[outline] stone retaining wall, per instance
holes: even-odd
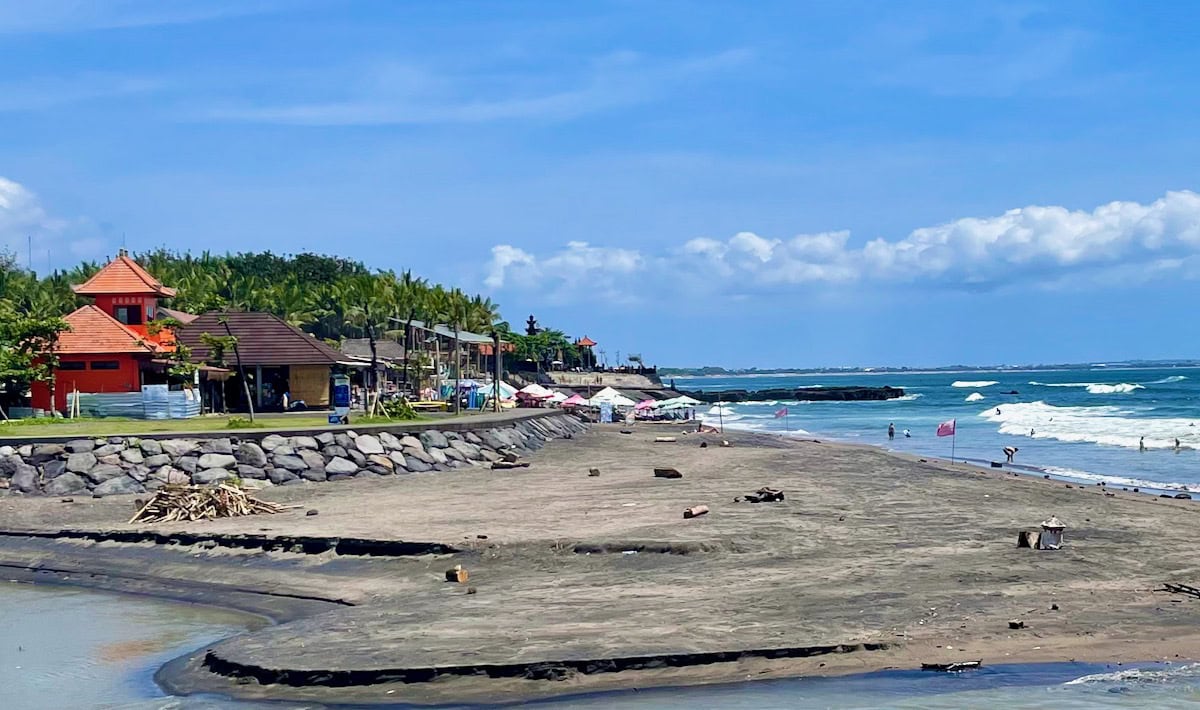
[[[563,415],[501,422],[492,428],[460,431],[431,429],[399,435],[382,430],[359,434],[352,430],[320,432],[314,435],[248,434],[218,438],[113,437],[0,447],[0,494],[53,495],[89,494],[97,496],[141,492],[172,484],[214,484],[234,477],[262,485],[290,485],[348,479],[489,466],[509,451],[525,456],[555,438],[568,437],[585,429],[586,425],[574,416]]]

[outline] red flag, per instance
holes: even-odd
[[[789,414],[787,407],[783,407],[774,413],[775,418],[781,418],[785,417]]]
[[[936,435],[939,437],[954,436],[956,432],[956,420],[952,419],[938,425]]]

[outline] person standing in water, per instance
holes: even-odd
[[[895,432],[895,428],[894,423],[889,423],[888,430],[888,436],[889,440],[894,440]]]
[[[1010,446],[1004,448],[1003,451],[1006,457],[1006,461],[1009,463],[1012,463],[1014,459],[1015,453],[1017,453],[1019,449],[1016,447]]]
[[[1143,435],[1139,440],[1139,450],[1140,452],[1144,452],[1146,451],[1146,447]]]
[[[907,438],[911,438],[911,433],[909,429],[905,429],[903,432],[904,437]]]

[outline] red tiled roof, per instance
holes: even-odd
[[[72,329],[61,334],[55,352],[60,355],[118,353],[154,353],[154,347],[139,335],[96,306],[86,305],[64,317]]]
[[[221,312],[215,311],[203,314],[175,332],[178,342],[190,348],[193,362],[206,362],[209,357],[209,349],[201,340],[201,335],[206,332],[214,336],[224,336],[227,332],[219,319],[226,317],[232,335],[238,339],[238,347],[243,366],[329,365],[350,360],[347,356],[332,347],[269,313],[257,312]],[[235,354],[230,351],[225,354],[226,367],[236,366]]]
[[[175,289],[167,288],[123,252],[98,272],[84,284],[71,287],[76,294],[90,296],[113,294],[152,294],[163,297],[172,297],[176,295]]]
[[[591,347],[596,345],[597,343],[586,336],[584,336],[576,342],[576,346],[587,347]]]

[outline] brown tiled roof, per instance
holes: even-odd
[[[219,319],[226,316],[231,334],[238,338],[238,346],[243,366],[328,365],[347,360],[345,355],[271,314],[258,312],[213,312],[204,313],[177,331],[176,335],[179,342],[191,348],[193,362],[207,362],[209,353],[200,336],[206,332],[215,336],[224,336],[226,332]],[[225,363],[233,367],[236,363],[234,352],[226,352]]]
[[[576,342],[576,345],[582,347],[591,347],[596,345],[597,343],[589,338],[585,335]]]
[[[95,305],[85,305],[63,318],[72,328],[59,336],[56,352],[60,355],[118,353],[154,353],[153,345],[145,341],[142,336],[131,330]]]
[[[349,338],[343,340],[340,347],[341,352],[353,358],[369,361],[371,357],[370,342],[368,338]],[[376,347],[377,357],[381,360],[388,360],[394,362],[402,361],[404,357],[404,349],[402,344],[396,341],[388,339],[381,339],[376,341]]]
[[[160,307],[156,310],[162,315],[176,320],[185,325],[194,321],[199,316],[174,309]]]
[[[176,295],[176,290],[164,286],[144,269],[125,254],[121,253],[82,285],[72,286],[73,291],[79,295],[92,296],[110,294],[152,294],[164,297],[172,297]]]

